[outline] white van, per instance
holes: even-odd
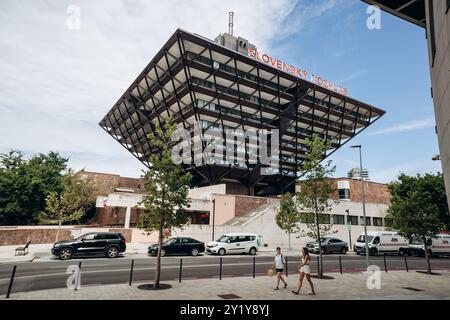
[[[208,243],[207,248],[207,252],[214,254],[218,254],[222,256],[226,254],[241,254],[245,253],[255,255],[259,249],[259,245],[258,238],[257,234],[247,233],[228,233],[223,235],[216,241]]]
[[[450,255],[450,234],[439,234],[435,236],[437,237],[428,240],[428,248],[430,255]],[[425,255],[423,242],[417,239],[413,239],[410,244],[410,253],[418,255],[423,256]]]
[[[369,253],[371,255],[375,255],[383,253],[396,253],[402,255],[409,253],[409,244],[407,239],[399,235],[398,232],[389,232],[387,231],[381,232],[367,232]],[[365,237],[362,233],[358,238],[353,248],[357,254],[365,254]]]

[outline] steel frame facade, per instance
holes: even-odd
[[[233,163],[225,161],[211,164],[206,161],[196,165],[193,150],[190,163],[183,166],[194,175],[193,186],[202,186],[223,183],[236,183],[246,187],[249,195],[270,195],[293,191],[305,153],[305,140],[315,132],[331,143],[331,149],[324,154],[324,159],[386,113],[372,106],[334,92],[254,60],[245,55],[229,49],[203,37],[178,29],[101,121],[100,126],[139,160],[149,168],[148,156],[157,151],[147,138],[147,133],[153,131],[156,125],[162,125],[169,116],[173,117],[179,127],[192,131],[194,122],[201,122],[204,134],[211,128],[226,140],[226,129],[257,130],[279,130],[279,167],[275,173],[270,175],[261,174],[260,150],[247,139],[241,149],[236,143]],[[249,163],[250,152],[257,153],[257,164]],[[201,141],[202,153],[208,146],[208,141]]]

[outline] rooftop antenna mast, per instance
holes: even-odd
[[[229,31],[228,33],[233,36],[234,20],[234,12],[229,12],[229,22],[228,27],[229,25]]]

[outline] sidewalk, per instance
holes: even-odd
[[[0,263],[23,262],[28,262],[49,261],[54,259],[51,253],[51,249],[54,244],[30,244],[29,249],[29,253],[24,256],[15,256],[15,249],[20,246],[18,245],[0,246]],[[144,243],[127,243],[126,255],[130,255],[134,257],[137,255],[141,255],[143,257],[147,257],[147,252],[148,244]]]
[[[172,285],[172,289],[157,291],[150,291],[138,289],[139,283],[134,283],[131,287],[126,284],[98,286],[82,286],[80,290],[58,289],[18,293],[12,293],[10,299],[19,300],[102,300],[106,299],[119,300],[223,300],[219,295],[232,294],[239,296],[236,300],[351,300],[355,299],[372,300],[376,299],[385,300],[398,300],[402,299],[415,300],[450,300],[450,272],[440,271],[441,275],[428,275],[415,272],[397,272],[381,273],[381,289],[369,290],[366,283],[369,275],[360,273],[350,274],[327,274],[335,278],[327,280],[313,279],[317,294],[316,296],[309,296],[310,289],[308,284],[305,280],[301,293],[297,296],[290,292],[296,287],[297,276],[288,277],[288,288],[274,291],[276,278],[263,276],[254,279],[249,277],[243,278],[235,278],[191,280],[185,280],[181,283],[171,281],[163,282]],[[1,300],[6,299],[2,295]]]
[[[29,262],[50,261],[55,258],[51,255],[51,249],[54,244],[30,244],[28,254],[24,256],[15,256],[15,250],[19,245],[0,246],[0,263],[25,262]],[[147,251],[149,244],[147,243],[127,243],[126,257],[135,258],[144,258],[148,256]],[[259,250],[259,255],[267,256],[268,255],[275,254],[275,248],[261,247]],[[291,250],[283,249],[285,256],[299,256],[299,250]]]

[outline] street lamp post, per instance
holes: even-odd
[[[212,199],[213,210],[212,211],[212,241],[215,241],[215,233],[214,235],[215,231],[215,199]]]
[[[349,209],[346,210],[347,216],[347,222],[349,237],[349,251],[352,247],[351,232],[351,226],[352,224],[349,217]]]
[[[362,155],[362,150],[361,152],[362,146],[360,145],[353,145],[355,146],[351,146],[351,148],[358,148],[359,150],[360,164],[360,172],[361,186],[362,196],[363,212],[364,226],[365,244],[365,248],[366,258],[367,268],[370,265],[369,258],[368,237],[367,234],[367,223],[365,205],[365,198],[364,189],[363,176]]]
[[[212,241],[216,240],[215,239],[215,199],[212,193],[210,192],[206,192],[201,194],[201,199],[204,200],[209,200],[212,205]],[[210,213],[210,225],[211,223],[211,211]]]

